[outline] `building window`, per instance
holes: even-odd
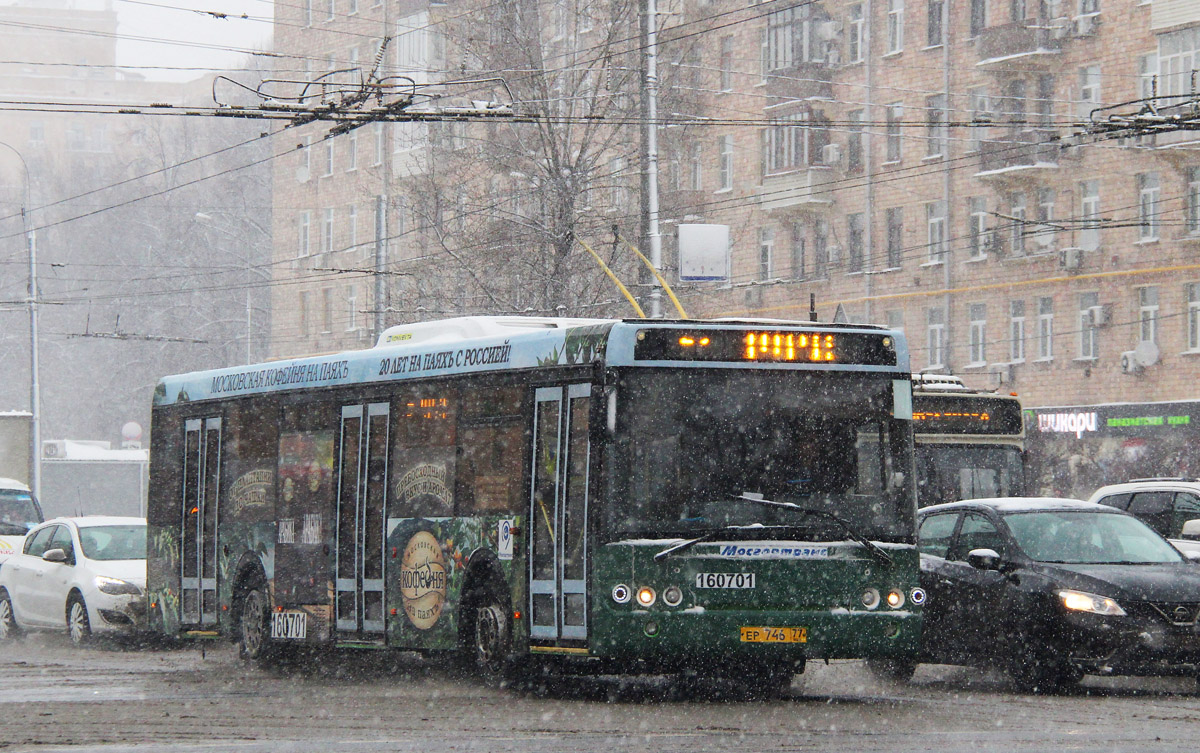
[[[887,45],[886,50],[888,54],[901,52],[903,48],[904,16],[904,0],[887,0]]]
[[[850,6],[848,12],[847,46],[848,50],[848,63],[861,63],[864,59],[864,23],[863,6],[860,2]]]
[[[1139,306],[1139,342],[1146,342],[1157,343],[1158,339],[1159,299],[1157,286],[1150,286],[1138,288]]]
[[[381,122],[375,124],[374,137],[373,162],[375,166],[381,165],[383,161],[386,140],[385,123]]]
[[[885,142],[885,162],[899,162],[901,158],[901,134],[902,104],[898,102],[886,105]]]
[[[885,312],[885,318],[888,329],[904,332],[904,319],[902,310],[894,309]]]
[[[689,186],[691,190],[701,191],[703,187],[703,161],[702,144],[697,142],[690,145],[690,175]]]
[[[976,87],[969,90],[969,105],[971,112],[971,124],[969,132],[969,150],[973,152],[980,151],[982,141],[986,140],[988,125],[992,118],[987,91],[985,87]]]
[[[733,138],[731,134],[718,137],[718,191],[725,191],[732,190],[733,176]]]
[[[848,272],[862,272],[864,267],[864,213],[852,213],[847,216],[847,252]]]
[[[353,249],[358,246],[359,241],[358,236],[358,210],[356,205],[350,205],[348,212],[348,234],[349,248]]]
[[[322,289],[322,333],[328,333],[332,332],[333,326],[333,289],[328,287]]]
[[[347,163],[346,172],[357,170],[358,133],[358,129],[353,129],[347,135]]]
[[[944,310],[939,307],[927,309],[927,334],[928,356],[927,367],[932,368],[942,368],[945,364],[945,321]]]
[[[615,157],[609,160],[609,175],[611,182],[610,197],[610,204],[613,209],[620,209],[628,205],[628,188],[626,182],[626,161],[624,157]]]
[[[1055,101],[1055,80],[1053,75],[1044,74],[1037,77],[1037,97],[1035,103],[1038,124],[1044,128],[1052,128],[1055,123],[1053,110]]]
[[[987,0],[970,0],[969,37],[978,37],[987,26],[987,17],[988,15]]]
[[[1159,173],[1143,173],[1136,176],[1139,199],[1139,240],[1144,241],[1157,240],[1159,236],[1160,220],[1160,210],[1159,206],[1160,192]]]
[[[816,277],[821,278],[826,277],[828,273],[829,252],[828,235],[828,222],[823,219],[817,219],[813,226],[813,250],[814,272]]]
[[[1139,56],[1139,97],[1150,104],[1157,94],[1158,58],[1157,52]]]
[[[824,62],[827,43],[818,38],[815,31],[810,3],[802,3],[786,9],[772,12],[768,15],[763,63],[765,71],[774,71],[792,68],[803,62]]]
[[[903,207],[893,207],[886,210],[886,220],[887,266],[894,269],[902,267],[903,255]]]
[[[297,257],[302,258],[307,257],[310,252],[310,237],[311,215],[310,211],[304,211],[299,214],[297,223],[298,231]]]
[[[969,304],[968,309],[969,331],[969,366],[979,366],[986,363],[986,304]]]
[[[1052,245],[1055,236],[1056,228],[1052,226],[1055,216],[1054,208],[1056,197],[1054,189],[1048,188],[1038,188],[1037,193],[1036,219],[1039,226],[1034,238],[1040,247],[1046,248]]]
[[[335,17],[335,0],[326,0],[326,21],[333,21]]]
[[[971,258],[978,259],[986,256],[990,246],[990,234],[987,224],[988,215],[985,197],[971,197],[968,202],[969,207],[968,228],[969,247]]]
[[[733,86],[732,82],[734,65],[733,54],[733,44],[734,40],[733,36],[725,36],[720,39],[719,60],[719,90],[723,92],[727,92],[732,90]]]
[[[1095,250],[1099,247],[1100,235],[1100,205],[1099,184],[1098,180],[1081,181],[1079,185],[1080,205],[1080,218],[1079,245],[1082,249],[1090,251]]]
[[[765,175],[807,167],[816,162],[821,148],[829,138],[827,131],[810,126],[808,113],[802,112],[772,119],[772,126],[764,130],[764,165]]]
[[[864,126],[864,110],[851,110],[848,114],[847,151],[847,172],[857,172],[862,170],[864,166],[864,142],[863,138]]]
[[[1010,229],[1009,236],[1010,253],[1015,256],[1025,255],[1026,251],[1026,231],[1027,201],[1025,192],[1013,192],[1009,198]]]
[[[1189,351],[1200,351],[1200,283],[1190,283],[1185,286],[1187,301],[1187,347]]]
[[[334,150],[335,140],[332,138],[327,138],[324,145],[323,176],[331,176],[334,171]]]
[[[1187,172],[1187,182],[1185,204],[1185,224],[1186,232],[1191,235],[1200,234],[1200,167],[1188,167]]]
[[[1038,360],[1051,360],[1053,356],[1053,299],[1049,297],[1039,297],[1038,303],[1037,339],[1038,343]]]
[[[304,26],[311,26],[313,18],[312,13],[313,10],[312,5],[313,0],[303,0],[302,13],[302,19]]]
[[[1200,35],[1196,35],[1194,27],[1158,35],[1159,87],[1159,97],[1176,97],[1189,95],[1192,90],[1193,70],[1200,68]]]
[[[938,157],[944,154],[947,141],[947,130],[945,100],[943,94],[926,98],[926,157]]]
[[[332,251],[333,245],[334,213],[334,208],[325,208],[323,212],[320,242],[320,249],[321,253],[328,253]]]
[[[347,323],[346,332],[354,332],[359,330],[358,291],[357,285],[349,288],[346,301],[347,303]]]
[[[945,0],[929,0],[927,11],[927,46],[931,47],[943,45],[944,40],[944,22]]]
[[[1092,110],[1100,106],[1100,88],[1101,82],[1099,65],[1089,65],[1079,69],[1079,92],[1078,115],[1085,118],[1090,116]]]
[[[927,227],[928,262],[943,262],[947,253],[946,242],[946,229],[945,202],[939,201],[925,204]]]
[[[348,6],[347,11],[348,15],[352,15],[358,13],[358,0],[348,0]]]
[[[1009,362],[1014,363],[1025,362],[1025,331],[1026,327],[1025,302],[1020,300],[1010,301],[1009,350]]]
[[[1098,329],[1093,311],[1099,304],[1097,292],[1079,294],[1079,359],[1096,359],[1098,355]]]
[[[773,265],[773,256],[775,236],[773,228],[760,228],[759,233],[759,279],[765,281],[773,278],[774,274]]]
[[[803,226],[798,222],[792,224],[791,231],[791,274],[794,279],[804,279],[806,275],[806,239]]]

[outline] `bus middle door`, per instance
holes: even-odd
[[[180,558],[181,591],[180,622],[186,626],[215,626],[217,621],[216,589],[217,573],[217,529],[221,456],[221,437],[222,421],[220,417],[188,419],[185,424],[183,488],[181,502]]]
[[[341,410],[341,421],[336,473],[338,486],[336,528],[335,595],[336,631],[344,638],[354,639],[369,634],[382,635],[384,631],[384,581],[385,515],[389,405],[385,403],[344,405]]]
[[[529,559],[530,567],[530,636],[536,641],[587,640],[586,602],[586,521],[588,485],[590,384],[575,384],[564,387],[538,388],[535,393],[532,482],[528,526],[531,530]]]

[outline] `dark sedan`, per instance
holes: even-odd
[[[1012,498],[963,501],[924,508],[918,512],[921,582],[927,593],[921,662],[1001,667],[1022,687],[1033,690],[1050,690],[1077,682],[1086,674],[1195,675],[1200,667],[1200,568],[1138,519],[1109,507],[1080,501],[1050,498]],[[910,668],[893,667],[895,675]]]

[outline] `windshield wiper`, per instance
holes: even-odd
[[[699,543],[710,540],[719,534],[734,530],[743,530],[749,528],[763,528],[762,524],[754,524],[750,526],[737,526],[729,525],[718,528],[712,529],[698,537],[675,544],[655,554],[653,559],[657,561],[665,558],[673,554],[686,550]]]
[[[833,513],[823,510],[808,508],[794,503],[771,500],[758,496],[744,493],[740,495],[730,495],[731,499],[742,500],[765,506],[788,509],[797,512],[822,518],[833,522],[855,541],[863,545],[871,555],[875,557],[888,567],[894,563],[892,557],[880,547],[858,532],[846,521]]]

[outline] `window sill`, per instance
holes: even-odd
[[[1082,365],[1093,365],[1098,361],[1098,357],[1094,356],[1089,357],[1077,357],[1072,359],[1072,362]]]
[[[1135,242],[1131,245],[1138,246],[1146,246],[1156,244],[1160,242],[1160,238],[1156,237],[1152,238],[1141,239]]]
[[[883,59],[888,59],[898,57],[904,53],[902,47],[901,49],[890,51],[880,56],[882,60]]]
[[[924,163],[932,163],[942,161],[944,157],[944,155],[940,153],[936,154],[928,154],[922,157],[921,162]]]
[[[1186,350],[1179,353],[1180,356],[1185,357],[1200,357],[1200,349],[1195,350]]]
[[[964,260],[964,263],[969,264],[976,264],[986,262],[989,258],[987,254],[982,254],[969,257],[968,259]]]
[[[733,189],[731,186],[727,188],[723,188],[713,191],[713,195],[721,194],[725,194],[732,193]]]
[[[944,261],[939,259],[940,260],[931,260],[921,263],[918,268],[927,268],[943,266],[945,263]]]
[[[974,362],[963,365],[961,368],[966,369],[982,369],[987,367],[987,362]]]
[[[944,46],[944,43],[940,43],[936,44],[928,45],[921,49],[922,52],[925,52],[941,50]]]
[[[880,166],[883,167],[893,167],[901,165],[902,160],[896,159],[898,160],[894,160],[886,161],[882,162]]]

